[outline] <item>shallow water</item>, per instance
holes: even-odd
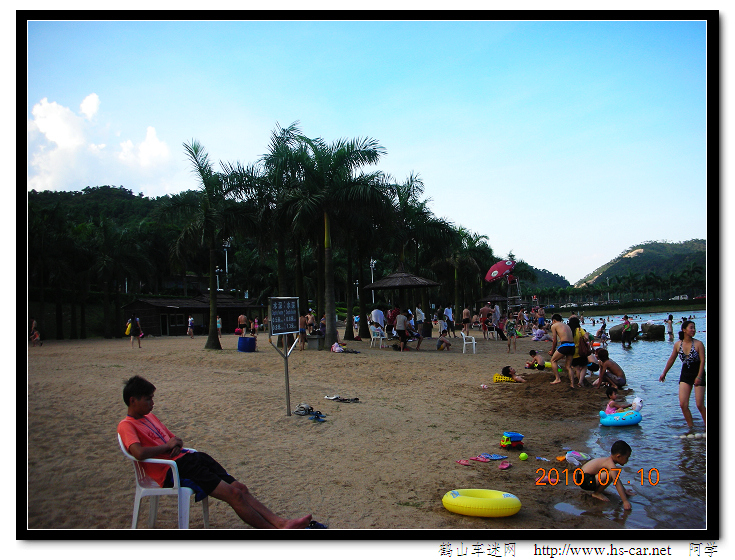
[[[623,367],[631,392],[626,398],[629,402],[636,397],[643,398],[642,421],[637,426],[608,427],[600,425],[592,431],[587,443],[590,454],[594,457],[608,455],[612,444],[619,439],[625,440],[632,448],[632,456],[620,475],[625,486],[634,490],[637,494],[630,498],[632,511],[624,513],[614,488],[608,488],[607,493],[615,495],[609,504],[588,504],[588,500],[581,500],[576,505],[559,504],[558,510],[579,515],[597,515],[616,521],[628,528],[676,529],[681,528],[706,528],[706,453],[707,441],[705,437],[679,439],[681,435],[705,433],[703,421],[695,405],[693,390],[690,399],[690,407],[694,420],[694,428],[689,431],[678,403],[678,382],[681,365],[679,358],[669,371],[665,382],[661,384],[658,379],[672,351],[674,341],[634,341],[631,348],[622,349],[622,343],[609,343],[608,348],[610,357]],[[687,316],[692,315],[697,329],[696,339],[701,340],[707,351],[706,310],[687,312]],[[637,314],[631,321],[641,325],[650,319],[657,324],[662,324],[668,313]],[[676,341],[683,313],[673,314],[674,318],[674,337]],[[591,326],[591,316],[585,318],[584,328],[594,334],[599,326]],[[623,322],[621,316],[610,316],[608,328]]]

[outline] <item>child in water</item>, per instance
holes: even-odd
[[[607,404],[605,411],[606,414],[614,414],[630,406],[628,403],[622,403],[616,402],[617,396],[617,388],[613,387],[608,387],[606,391],[606,395],[610,400]]]
[[[624,440],[618,440],[611,447],[610,456],[602,458],[593,459],[584,464],[582,468],[575,469],[573,476],[575,484],[587,491],[592,492],[591,496],[603,501],[610,501],[604,494],[604,490],[612,483],[615,487],[622,501],[625,510],[630,510],[632,507],[627,497],[635,495],[634,491],[624,487],[620,478],[622,470],[615,465],[626,465],[632,452],[629,445]],[[559,478],[549,481],[549,476],[546,474],[537,480],[537,484],[544,483],[556,484]]]
[[[581,473],[576,469],[574,475],[575,481],[582,489],[592,492],[592,496],[603,501],[610,501],[604,494],[604,490],[613,482],[626,510],[631,510],[631,505],[627,497],[635,495],[633,491],[624,487],[620,478],[621,471],[616,465],[624,466],[628,461],[632,451],[629,445],[624,440],[618,440],[611,447],[610,456],[591,460],[583,465]]]

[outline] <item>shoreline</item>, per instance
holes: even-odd
[[[134,491],[133,470],[118,448],[114,430],[126,412],[121,396],[123,380],[138,373],[157,385],[154,413],[189,446],[211,454],[277,514],[293,517],[309,513],[334,529],[458,529],[621,528],[609,519],[611,511],[623,506],[610,490],[610,503],[598,503],[574,486],[541,487],[534,484],[540,468],[574,469],[565,462],[554,461],[567,448],[583,451],[605,402],[604,392],[588,388],[571,390],[564,374],[560,385],[550,385],[553,374],[522,369],[530,350],[547,351],[551,343],[518,338],[516,354],[508,354],[505,341],[484,341],[475,329],[471,334],[477,337],[477,354],[462,354],[462,338],[452,339],[452,352],[436,352],[434,339],[424,340],[421,350],[402,353],[370,346],[369,341],[347,343],[357,354],[295,349],[289,359],[290,409],[304,402],[327,415],[327,422],[317,424],[304,417],[286,415],[284,360],[260,334],[257,352],[239,353],[235,335],[223,335],[223,351],[203,350],[206,337],[164,337],[143,339],[143,349],[130,348],[128,339],[104,340],[47,341],[43,347],[29,348],[28,381],[28,528],[33,529],[129,528]],[[474,518],[450,513],[440,503],[445,492],[459,488],[490,488],[513,493],[523,502],[519,514],[502,518]],[[210,500],[211,528],[249,528],[222,502]],[[499,442],[504,430],[522,432],[529,460],[520,462],[517,451],[500,449]],[[484,453],[508,455],[513,467],[499,471],[496,461],[463,466],[454,462]],[[175,500],[161,499],[156,528],[176,528]],[[528,377],[528,383],[493,383],[493,376],[507,363]],[[202,528],[201,508],[191,507],[191,528]],[[60,455],[40,453],[49,439],[60,449],[70,450]],[[573,516],[554,507],[562,502],[589,513]],[[360,403],[338,403],[323,396],[359,397]],[[143,505],[139,526],[146,526],[147,506]],[[70,400],[84,404],[80,410],[68,409]],[[88,488],[91,476],[97,483]]]

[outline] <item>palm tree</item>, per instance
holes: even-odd
[[[309,194],[309,200],[303,205],[309,214],[320,213],[323,219],[324,289],[324,309],[327,327],[325,339],[325,344],[331,345],[337,340],[334,271],[331,227],[334,216],[340,209],[373,207],[381,203],[382,194],[376,187],[376,179],[381,175],[377,173],[367,174],[357,172],[362,166],[376,163],[385,150],[376,140],[368,138],[348,140],[341,139],[328,146],[321,138],[311,139],[304,136],[299,136],[307,152],[301,154],[310,156],[301,159],[305,187]]]
[[[205,349],[222,349],[216,328],[217,306],[217,289],[215,271],[217,264],[217,256],[224,240],[230,238],[239,230],[252,225],[252,215],[246,206],[235,201],[236,187],[225,179],[224,174],[214,172],[207,153],[202,145],[193,139],[189,144],[183,143],[185,152],[200,183],[200,190],[181,193],[173,196],[161,206],[159,211],[163,214],[184,220],[184,226],[173,247],[174,253],[181,254],[185,247],[197,246],[206,249],[209,254],[209,288],[210,306],[209,331]]]

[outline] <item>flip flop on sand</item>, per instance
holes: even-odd
[[[461,465],[466,466],[470,465],[470,463],[468,462],[470,461],[462,459],[464,460],[458,460],[455,462]]]
[[[498,466],[498,468],[502,470],[505,470],[511,467],[512,466],[510,462],[503,460]]]
[[[480,462],[489,462],[490,460],[490,459],[480,456],[476,456],[478,457],[471,457],[470,460],[472,460]]]
[[[507,456],[500,455],[496,454],[492,454],[484,453],[478,456],[483,457],[492,460],[497,460],[506,459],[509,457]]]
[[[339,395],[335,395],[330,397],[325,395],[325,399],[333,400],[337,400],[341,397]]]
[[[326,419],[322,417],[318,416],[311,416],[309,419],[316,422],[326,422]]]
[[[329,527],[326,525],[321,523],[314,520],[310,520],[309,525],[304,529],[326,529]]]

